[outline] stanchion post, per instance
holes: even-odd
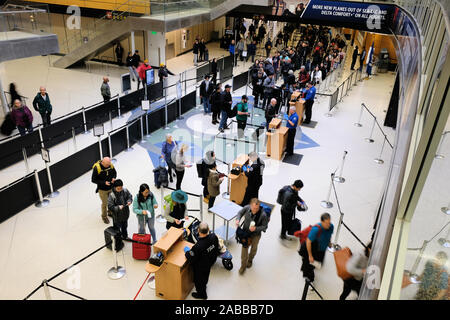
[[[109,118],[110,126],[110,130],[114,130],[113,129],[112,114],[110,109],[109,111]]]
[[[168,130],[171,128],[169,127],[168,126],[168,115],[167,98],[166,91],[164,91],[165,95],[164,93],[164,102],[165,108],[164,106],[165,112],[165,125],[164,130]]]
[[[114,265],[112,268],[108,270],[107,274],[110,279],[115,280],[122,278],[125,274],[126,272],[125,268],[122,267],[118,265],[116,247],[116,243],[114,235],[112,238],[112,247],[113,255]]]
[[[74,150],[77,151],[76,136],[75,128],[73,126],[72,128],[72,138],[74,146]]]
[[[199,198],[199,200],[200,208],[199,206],[200,212],[200,218],[202,222],[203,220],[203,198],[202,200],[203,195],[201,194]]]
[[[450,227],[449,230],[448,230],[446,235],[445,238],[440,238],[438,241],[438,242],[440,245],[446,247],[444,248],[449,248],[450,246]]]
[[[362,127],[361,121],[363,113],[364,107],[365,106],[361,105],[361,108],[358,120],[354,125],[358,127]]]
[[[442,212],[448,215],[450,215],[450,202],[447,207],[442,207],[441,210]]]
[[[141,115],[140,120],[140,126],[141,138],[140,143],[144,143],[147,141],[144,138],[143,122],[143,115]]]
[[[330,247],[327,247],[328,250],[333,253],[336,251],[340,250],[342,248],[337,244],[340,232],[341,226],[343,222],[344,213],[340,212],[340,216],[338,225],[337,230],[335,236],[334,242],[332,243]]]
[[[410,274],[410,281],[415,284],[421,283],[420,282],[419,277],[416,273],[418,266],[422,258],[424,252],[428,244],[428,240],[424,240],[423,244],[415,261],[411,269]]]
[[[41,187],[38,175],[36,168],[34,171],[34,175],[37,189],[39,200],[39,201],[35,203],[35,206],[39,208],[45,207],[49,205],[50,201],[46,199],[43,198]]]
[[[108,139],[109,155],[110,159],[111,157],[111,162],[114,163],[118,162],[117,161],[113,156],[112,148],[111,135],[109,131],[108,134]]]
[[[228,164],[228,168],[227,183],[227,191],[222,194],[222,198],[228,200],[230,199],[230,187],[231,187],[230,183],[230,179],[229,177],[231,169],[231,164]]]
[[[332,173],[331,176],[331,180],[329,188],[328,193],[326,200],[321,201],[321,206],[328,209],[333,207],[333,203],[330,200],[332,188],[333,181],[334,177],[334,173]]]
[[[59,195],[59,191],[56,191],[54,190],[52,181],[51,174],[49,166],[49,162],[45,161],[46,168],[48,179],[50,191],[50,194],[47,196],[50,198],[54,198],[58,196]]]
[[[98,136],[98,143],[99,147],[100,159],[103,159],[103,153],[101,141],[101,136]]]
[[[42,126],[40,123],[38,126],[38,131],[40,140],[41,148],[45,148],[43,140],[42,130]]]
[[[385,134],[384,137],[384,138],[382,146],[379,157],[374,159],[374,161],[378,164],[383,164],[384,162],[385,161],[381,159],[384,149],[387,138]]]
[[[121,113],[120,97],[120,94],[117,99],[118,116],[118,118],[122,118],[124,117]]]
[[[374,116],[374,119],[370,135],[370,137],[365,139],[367,141],[365,142],[372,143],[374,142],[373,135],[374,130],[376,122],[376,118]]]
[[[87,128],[86,118],[85,111],[85,107],[82,107],[82,114],[83,118],[84,130],[83,134],[89,134],[89,132]]]
[[[349,153],[346,151],[344,151],[344,153],[342,161],[340,168],[339,176],[334,177],[334,179],[333,180],[339,183],[344,183],[345,181],[345,179],[343,177],[343,168],[345,163],[346,155]]]
[[[149,128],[148,116],[148,112],[147,110],[145,115],[146,117],[146,133],[145,137],[150,137]]]
[[[306,300],[307,295],[309,286],[309,279],[307,278],[305,278],[305,283],[303,291],[301,300]]]
[[[447,131],[443,133],[442,136],[435,158],[438,159],[444,159],[445,157],[442,153],[441,155],[441,150],[444,143],[446,137],[449,132],[450,134],[450,131]]]
[[[130,146],[129,133],[129,123],[127,123],[126,126],[126,132],[127,146],[127,150],[126,148],[125,152],[129,152],[133,150],[134,149]]]
[[[49,289],[47,280],[44,280],[42,284],[44,289],[44,293],[46,298],[46,300],[52,300],[51,298],[50,291]]]
[[[26,174],[27,174],[31,171],[29,171],[29,167],[27,155],[26,149],[27,148],[23,147],[22,150],[24,162],[26,170]]]

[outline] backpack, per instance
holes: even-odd
[[[204,170],[205,170],[204,168],[205,164],[202,158],[201,160],[199,160],[196,164],[198,178],[203,178],[204,176]]]
[[[302,244],[307,241],[305,240],[307,239],[309,234],[313,227],[314,226],[310,225],[308,227],[300,231],[295,232],[294,235],[294,236],[299,238],[300,244]],[[321,234],[321,228],[319,224],[314,225],[317,226],[319,228],[318,237],[316,238],[319,238]]]
[[[231,108],[227,115],[228,115],[228,118],[232,118],[236,117],[239,103],[238,105],[234,106],[234,108]]]
[[[283,204],[284,200],[284,194],[286,193],[287,189],[290,186],[285,186],[279,190],[278,193],[277,199],[276,202],[281,205]]]

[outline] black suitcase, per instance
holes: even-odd
[[[295,232],[301,230],[301,222],[298,218],[294,218],[292,221],[290,226],[288,230],[288,235],[294,235]]]
[[[108,244],[107,247],[108,249],[112,250],[112,243],[108,243],[112,241],[112,237],[114,237],[116,244],[116,251],[119,252],[124,246],[124,244],[121,237],[120,231],[113,227],[108,227],[104,232],[105,239],[105,243]]]
[[[16,127],[15,123],[13,121],[10,113],[8,113],[5,117],[5,118],[0,128],[0,132],[4,135],[5,135],[9,136]]]

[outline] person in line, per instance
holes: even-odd
[[[272,48],[272,42],[270,38],[268,38],[266,44],[265,42],[266,58],[269,58]]]
[[[315,85],[319,84],[322,80],[322,70],[321,72],[320,68],[318,64],[315,68],[314,73],[313,71],[312,81]]]
[[[109,79],[108,77],[103,77],[103,81],[101,87],[101,94],[105,103],[109,101],[110,101],[111,97],[111,93],[109,83],[108,85]]]
[[[194,44],[193,47],[194,65],[197,66],[198,64],[199,57],[199,53],[200,45],[198,39],[196,39]]]
[[[307,84],[310,80],[310,76],[305,67],[306,66],[301,66],[299,75],[298,80],[300,88],[305,88]]]
[[[262,185],[263,181],[263,173],[265,166],[265,164],[263,160],[259,158],[258,154],[255,152],[249,152],[249,160],[251,161],[251,165],[249,164],[244,172],[248,180],[247,186],[241,206],[244,206],[250,203],[250,200],[254,198],[258,198],[259,194],[259,190]]]
[[[316,92],[316,88],[312,82],[307,83],[307,87],[305,99],[305,121],[302,123],[308,124],[310,123],[312,115],[312,109]]]
[[[182,219],[189,220],[188,213],[186,203],[188,199],[188,195],[181,190],[177,190],[168,195],[164,199],[165,203],[164,212],[164,217],[167,221],[166,225],[166,229],[170,229],[172,226],[179,229],[183,228],[184,222]]]
[[[11,118],[15,125],[16,125],[21,136],[25,136],[26,132],[30,133],[33,132],[33,127],[32,123],[33,121],[33,117],[32,113],[26,105],[22,105],[21,99],[15,99],[14,102],[13,108],[11,112]]]
[[[252,93],[254,97],[254,107],[258,108],[259,102],[261,97],[264,97],[264,85],[263,87],[266,77],[265,72],[261,69],[259,69],[253,81],[253,91]]]
[[[446,253],[440,250],[436,255],[434,259],[430,259],[426,262],[422,273],[419,277],[420,285],[415,297],[416,300],[445,300],[447,299],[446,295],[448,290],[448,276],[449,272],[445,265],[448,259],[448,257]]]
[[[204,202],[209,203],[209,199],[210,197],[208,189],[208,178],[210,173],[210,169],[214,166],[216,166],[215,158],[215,154],[214,151],[206,151],[205,156],[202,160],[202,179],[201,183],[203,187],[203,192]]]
[[[123,187],[123,183],[121,179],[116,179],[113,184],[113,188],[112,192],[108,195],[108,209],[112,212],[113,222],[113,227],[120,231],[123,239],[129,240],[127,229],[128,225],[129,211],[130,213],[129,206],[132,204],[133,200],[131,193],[127,189]]]
[[[143,86],[144,89],[146,85],[146,71],[153,68],[149,65],[149,61],[147,59],[143,61],[140,61],[139,66],[137,69],[138,74]],[[138,84],[138,90],[139,88],[139,82]]]
[[[211,96],[211,100],[212,120],[212,124],[215,125],[219,123],[218,118],[220,114],[223,102],[223,98],[221,85],[220,83],[216,85],[214,93]]]
[[[225,91],[222,94],[221,116],[221,120],[219,126],[219,131],[223,133],[225,129],[228,129],[227,125],[228,115],[230,113],[232,104],[231,87],[228,83],[225,87]]]
[[[97,185],[96,194],[98,191],[101,201],[102,205],[101,206],[102,212],[101,216],[104,223],[109,225],[109,220],[107,214],[111,216],[111,214],[107,206],[108,199],[109,195],[112,191],[112,186],[117,176],[117,173],[109,157],[104,157],[103,159],[96,162],[93,166],[91,181]]]
[[[372,246],[372,242],[370,242],[364,250],[364,253],[353,254],[346,264],[346,269],[348,273],[352,275],[352,277],[343,281],[343,290],[340,296],[340,300],[345,300],[353,289],[359,295],[360,290],[362,286],[362,281],[368,265],[368,261],[370,254]]]
[[[202,39],[201,40],[199,43],[199,61],[201,62],[205,60],[205,56],[206,46],[205,41],[206,40]]]
[[[172,151],[176,148],[177,144],[176,141],[173,140],[173,136],[170,134],[166,134],[166,139],[164,143],[163,141],[162,147],[161,154],[160,158],[164,159],[166,161],[168,168],[169,181],[173,184],[173,180],[172,175],[175,176],[175,172],[171,172],[176,170],[175,165],[172,158]]]
[[[152,240],[152,245],[157,242],[156,232],[154,227],[155,221],[155,211],[158,207],[157,201],[154,195],[150,190],[148,184],[143,183],[139,189],[139,193],[135,197],[133,203],[133,212],[136,214],[139,228],[138,233],[141,234],[145,234],[145,227],[147,224]]]
[[[192,293],[192,296],[197,299],[207,299],[206,289],[209,278],[210,270],[213,264],[215,263],[220,252],[218,237],[214,233],[210,233],[208,223],[202,222],[199,225],[199,240],[190,250],[189,247],[185,247],[185,256],[190,264],[193,266],[194,280],[196,291]]]
[[[297,180],[290,186],[285,186],[283,189],[282,199],[281,216],[281,231],[280,238],[283,240],[291,240],[291,238],[287,238],[286,234],[290,227],[291,223],[295,216],[295,210],[297,209],[300,211],[306,211],[307,207],[302,199],[297,193],[304,187],[302,180]]]
[[[359,50],[358,46],[355,46],[352,57],[351,71],[352,69],[353,71],[358,57],[359,55],[359,51],[357,50]]]
[[[134,56],[130,53],[132,52],[128,52],[128,55],[126,59],[126,66],[128,67],[130,75],[130,77],[133,82],[135,81],[139,81],[139,76],[134,65]]]
[[[248,62],[249,58],[250,56],[251,58],[252,64],[255,60],[256,50],[256,41],[252,41],[247,47],[247,53],[246,62]]]
[[[11,104],[11,109],[13,109],[15,104],[15,100],[23,100],[20,98],[22,98],[20,94],[17,92],[15,83],[10,83],[9,87],[9,91]]]
[[[277,104],[277,100],[276,98],[272,98],[269,105],[265,111],[266,126],[266,130],[268,131],[270,122],[277,116],[278,111]]]
[[[136,50],[135,51],[132,57],[133,57],[133,64],[134,62],[133,67],[134,65],[135,69],[137,69],[139,65],[140,60],[141,62],[141,56],[140,58],[139,52],[140,51]]]
[[[224,177],[220,177],[220,175],[217,171],[217,166],[215,162],[214,164],[210,166],[208,179],[207,182],[208,192],[209,194],[208,209],[210,209],[214,206],[215,200],[218,195],[220,195],[220,186],[223,181],[224,181]]]
[[[256,198],[250,199],[250,204],[242,208],[238,213],[236,221],[236,226],[240,226],[244,231],[250,233],[249,246],[242,247],[241,254],[241,266],[239,270],[239,274],[242,275],[247,268],[251,268],[253,260],[257,252],[258,246],[262,232],[266,232],[268,225],[268,219],[264,211],[260,206],[260,201]],[[250,245],[251,246],[250,255],[248,251]]]
[[[167,84],[165,83],[164,82],[168,77],[170,75],[175,75],[171,71],[167,69],[167,66],[163,63],[161,63],[158,72],[159,82],[162,82],[164,83],[164,87],[167,87]]]
[[[286,148],[286,156],[290,156],[293,155],[294,151],[294,147],[296,132],[297,127],[299,118],[296,112],[296,107],[292,105],[289,109],[289,115],[285,115],[285,120],[287,121],[286,126],[289,130],[288,129],[288,134]]]
[[[42,119],[42,123],[44,127],[49,126],[51,123],[51,119],[52,107],[49,96],[47,92],[45,87],[41,86],[39,90],[32,103],[35,110],[40,113]]]
[[[360,65],[359,67],[359,71],[362,72],[364,64],[365,58],[366,60],[366,51],[364,47],[360,55],[358,56],[360,56],[359,61]]]
[[[209,75],[205,75],[204,80],[200,85],[200,97],[203,103],[204,107],[204,113],[205,115],[210,113],[211,111],[211,105],[210,100],[211,96],[214,91],[214,88],[210,80],[210,76]]]
[[[229,45],[229,50],[230,56],[234,57],[233,58],[233,61],[234,65],[232,66],[236,66],[237,64],[237,56],[235,50],[236,50],[235,45],[235,40],[232,40],[230,46]]]
[[[245,41],[242,37],[237,43],[236,47],[237,53],[238,57],[239,56],[240,61],[244,61],[243,52],[245,48]]]
[[[172,161],[175,165],[176,178],[177,178],[176,186],[176,190],[181,190],[181,185],[185,172],[185,168],[190,168],[192,165],[186,161],[185,156],[186,153],[189,148],[187,144],[183,144],[178,148],[173,149],[172,154]]]
[[[117,62],[119,66],[122,66],[123,64],[123,60],[122,62],[124,50],[120,43],[121,42],[118,42],[116,47],[115,52],[117,58]]]
[[[247,122],[247,119],[250,114],[248,111],[248,97],[245,95],[243,95],[240,103],[237,104],[237,113],[236,117],[238,129],[238,138],[241,139],[244,137],[244,133],[246,126]]]
[[[211,70],[212,78],[211,82],[215,85],[217,84],[217,76],[218,70],[217,59],[215,58],[213,58],[211,62]]]
[[[275,87],[275,82],[274,75],[272,74],[270,74],[264,81],[263,85],[264,89],[264,95],[262,107],[264,109],[266,109],[273,95],[273,91]]]
[[[299,253],[302,258],[302,263],[301,270],[303,273],[303,277],[308,279],[313,284],[315,276],[314,272],[315,266],[313,265],[316,261],[322,264],[324,260],[326,249],[331,246],[330,240],[334,230],[334,226],[331,222],[331,217],[329,213],[323,213],[320,218],[321,222],[317,225],[313,226],[305,242],[301,246]]]

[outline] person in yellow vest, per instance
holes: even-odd
[[[107,215],[111,216],[111,214],[107,208],[107,203],[109,195],[112,191],[113,184],[117,176],[117,173],[109,157],[104,157],[103,159],[96,162],[93,166],[92,176],[91,181],[98,186],[97,187],[95,192],[98,193],[102,203],[101,207],[102,211],[101,215],[102,219],[105,224],[109,224],[110,222]]]

